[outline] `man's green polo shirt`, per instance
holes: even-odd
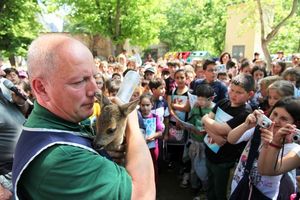
[[[18,191],[28,199],[64,199],[62,200],[85,199],[89,200],[98,199],[131,199],[132,181],[124,167],[120,167],[115,163],[97,154],[82,148],[74,146],[57,144],[46,149],[33,160],[25,170],[22,175],[18,187]],[[45,128],[45,131],[49,131],[49,129],[69,131],[76,135],[89,135],[89,131],[79,124],[68,122],[56,116],[35,102],[34,109],[28,119],[24,126],[29,128],[33,128],[32,130]]]

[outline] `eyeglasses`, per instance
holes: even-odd
[[[104,83],[102,82],[96,82],[97,85],[102,85]]]
[[[217,72],[217,69],[208,69],[205,71],[210,72]]]

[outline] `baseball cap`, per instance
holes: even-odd
[[[151,72],[155,74],[155,69],[152,67],[148,67],[147,69],[146,67],[145,74],[147,72]]]
[[[19,75],[19,77],[24,78],[28,78],[27,72],[23,70],[19,70],[21,71],[18,71]]]

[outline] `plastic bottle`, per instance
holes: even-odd
[[[135,71],[128,71],[125,76],[123,81],[118,92],[116,96],[124,103],[128,103],[136,87],[139,85],[140,79],[139,73]]]

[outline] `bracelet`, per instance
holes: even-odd
[[[272,142],[270,142],[269,145],[270,146],[280,150],[282,147],[283,146],[278,146],[280,145],[275,144]]]

